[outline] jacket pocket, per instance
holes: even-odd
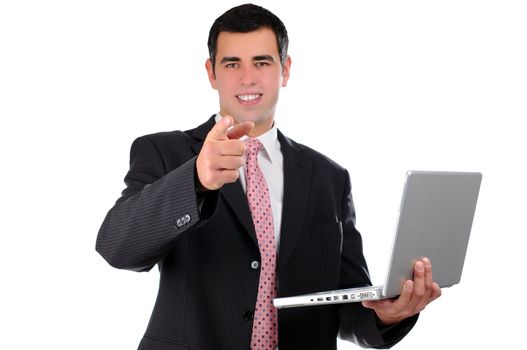
[[[334,222],[322,224],[312,226],[312,235],[314,238],[321,237],[336,236],[341,237],[343,233],[342,222],[338,221]]]
[[[138,348],[138,350],[188,350],[190,349],[189,345],[179,341],[175,340],[171,340],[154,337],[145,335],[142,339]]]

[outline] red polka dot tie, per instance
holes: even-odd
[[[257,139],[249,139],[245,141],[246,147],[246,171],[247,197],[258,241],[261,258],[261,265],[259,285],[256,305],[254,314],[251,345],[252,350],[275,350],[278,344],[277,311],[271,303],[276,294],[276,248],[272,212],[269,193],[266,181],[257,162],[257,155],[262,146],[261,142]]]

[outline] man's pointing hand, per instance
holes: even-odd
[[[225,184],[235,182],[239,176],[238,170],[244,163],[245,144],[238,139],[250,133],[254,127],[254,123],[248,121],[236,124],[233,127],[234,122],[232,117],[225,116],[218,121],[208,134],[196,161],[196,168],[198,177],[201,187],[207,190],[216,190],[220,188]]]

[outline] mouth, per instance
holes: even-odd
[[[251,94],[244,94],[236,95],[236,97],[240,103],[244,104],[245,105],[249,105],[258,103],[263,95],[264,94],[258,93],[255,93]]]

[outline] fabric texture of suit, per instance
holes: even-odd
[[[113,267],[146,272],[157,264],[161,273],[158,296],[145,334],[138,348],[144,350],[203,349],[249,349],[252,325],[252,315],[255,305],[260,272],[253,262],[261,260],[258,245],[245,194],[239,182],[224,185],[220,190],[201,194],[195,191],[195,161],[207,134],[214,125],[214,117],[196,129],[147,135],[136,139],[131,148],[130,169],[125,178],[126,188],[104,220],[97,238],[96,249]],[[280,246],[277,261],[278,296],[282,297],[326,290],[369,285],[370,281],[363,253],[361,236],[355,228],[355,214],[351,194],[351,187],[347,171],[316,151],[295,142],[277,132],[284,160],[284,190]],[[378,327],[373,311],[365,308],[359,303],[306,307],[279,310],[279,350],[300,349],[336,349],[336,335],[366,347],[387,348],[399,341],[415,324],[417,316],[390,327]]]

